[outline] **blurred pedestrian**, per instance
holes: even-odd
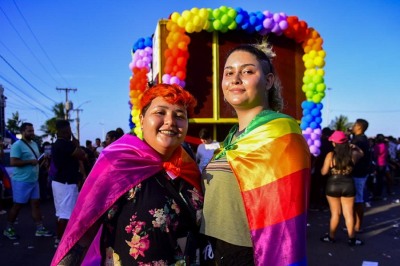
[[[357,119],[353,125],[351,129],[352,135],[351,143],[357,146],[362,150],[364,155],[355,163],[353,168],[352,175],[354,180],[356,196],[355,197],[354,214],[355,212],[355,224],[354,229],[356,233],[363,232],[362,225],[364,215],[365,201],[366,182],[369,175],[372,171],[372,155],[370,149],[369,141],[364,132],[368,129],[369,123],[364,119]]]
[[[335,149],[327,154],[321,172],[323,175],[330,174],[327,181],[326,188],[326,196],[329,204],[331,216],[329,228],[329,232],[319,239],[324,242],[335,242],[335,235],[339,224],[341,213],[343,213],[347,230],[348,238],[348,243],[350,246],[361,245],[364,243],[355,237],[354,224],[354,210],[355,188],[352,173],[354,166],[363,155],[362,150],[353,144],[350,144],[347,137],[343,131],[335,131],[329,138]]]
[[[212,139],[211,133],[206,128],[202,128],[199,132],[199,137],[202,143],[198,146],[196,154],[196,162],[199,166],[199,169],[201,173],[203,170],[211,160],[214,154],[214,151],[220,147],[220,143]]]
[[[20,127],[20,131],[22,138],[14,143],[11,147],[10,158],[10,165],[15,167],[12,175],[13,205],[8,214],[7,225],[3,233],[7,238],[13,240],[18,238],[15,229],[14,224],[19,213],[24,204],[30,202],[32,210],[32,217],[36,225],[35,236],[52,236],[52,233],[43,226],[42,216],[40,208],[40,192],[38,179],[39,177],[39,170],[38,159],[40,154],[38,145],[33,140],[35,135],[33,124],[24,121]]]
[[[377,135],[375,139],[375,144],[373,150],[374,158],[376,165],[376,172],[375,181],[373,189],[373,199],[376,200],[381,200],[382,198],[383,187],[388,166],[388,157],[389,155],[388,150],[388,146],[385,140],[385,136],[382,134],[377,134]]]
[[[81,171],[81,164],[80,162],[86,159],[84,151],[80,148],[79,141],[73,137],[69,121],[65,120],[59,120],[56,122],[57,138],[52,147],[52,164],[55,170],[52,177],[52,188],[57,221],[57,237],[55,241],[55,245],[59,242],[63,235],[73,209],[75,206],[78,195],[79,186],[83,181],[84,174]]]

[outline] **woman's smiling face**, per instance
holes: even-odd
[[[182,144],[187,133],[188,127],[188,120],[186,108],[180,105],[172,104],[168,103],[163,97],[158,97],[153,99],[150,105],[144,114],[140,117],[144,141],[160,154],[165,161],[167,159],[172,155],[176,148]]]
[[[261,64],[254,55],[246,51],[240,51],[240,50],[232,53],[227,59],[224,69],[222,83],[222,88],[224,96],[228,103],[232,105],[236,109],[250,109],[256,106],[261,106],[265,103],[266,99],[265,100],[266,91],[269,87],[270,81],[268,76],[263,73]]]

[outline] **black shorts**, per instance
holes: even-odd
[[[334,175],[328,177],[326,187],[326,194],[327,196],[336,197],[354,197],[355,195],[355,187],[354,182],[352,177],[343,175]]]

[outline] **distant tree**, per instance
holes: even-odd
[[[18,111],[15,112],[17,113],[12,113],[12,117],[11,118],[7,120],[7,123],[6,128],[15,135],[20,133],[20,129],[19,131],[21,125],[25,120],[20,119]]]
[[[339,115],[341,116],[335,118],[332,122],[331,124],[331,128],[335,130],[339,130],[345,132],[349,129],[348,128],[352,126],[352,123],[348,121],[348,117],[343,115]]]
[[[59,119],[64,119],[65,116],[64,105],[63,103],[56,103],[52,109],[52,112],[53,110],[55,116],[45,121],[44,125],[40,126],[40,130],[45,133],[42,136],[43,138],[50,137],[52,143],[54,141],[56,134],[56,121]]]

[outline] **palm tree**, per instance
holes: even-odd
[[[15,135],[18,135],[16,134],[20,133],[20,128],[21,124],[25,121],[20,119],[18,111],[15,112],[17,113],[12,113],[12,118],[8,119],[7,122],[6,128],[12,133]]]
[[[352,123],[348,121],[348,120],[347,116],[341,115],[339,117],[335,117],[335,121],[334,119],[331,123],[330,129],[331,128],[335,130],[339,130],[345,132],[347,132],[348,128],[350,128],[352,125]]]
[[[55,116],[45,121],[45,124],[41,126],[40,130],[45,133],[42,136],[43,138],[50,137],[52,143],[54,141],[56,134],[56,121],[59,119],[64,119],[65,115],[64,108],[64,104],[62,103],[56,103],[52,109],[52,112],[53,110]]]

